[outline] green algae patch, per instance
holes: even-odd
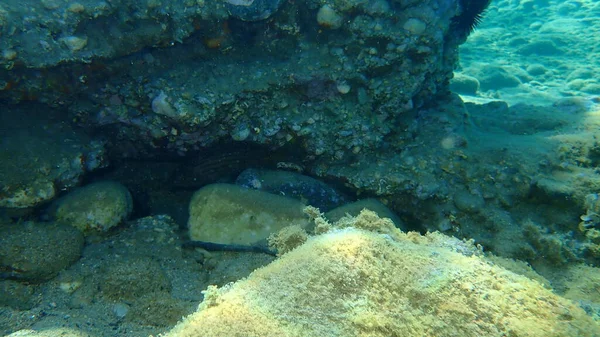
[[[271,264],[252,273],[248,278],[223,288],[209,287],[197,312],[187,317],[165,336],[171,337],[204,336],[506,336],[593,336],[600,334],[600,327],[572,302],[553,293],[537,282],[502,268],[486,260],[480,250],[471,244],[437,233],[422,235],[398,231],[389,220],[379,219],[373,212],[364,211],[355,218],[344,218],[325,233],[310,238],[301,246],[283,255]]]

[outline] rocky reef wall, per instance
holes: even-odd
[[[297,2],[248,0],[204,1],[83,1],[70,3],[48,0],[31,5],[18,2],[4,2],[0,8],[2,31],[0,38],[0,98],[12,102],[32,100],[67,109],[75,122],[83,126],[111,128],[114,147],[128,143],[127,155],[145,157],[164,149],[181,154],[222,141],[244,141],[276,148],[288,144],[300,147],[313,157],[339,161],[361,152],[380,147],[384,137],[403,128],[415,116],[410,112],[448,94],[448,83],[457,60],[457,47],[462,37],[450,28],[459,11],[458,1],[319,0]]]

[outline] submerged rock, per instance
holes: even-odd
[[[181,250],[179,227],[170,217],[162,215],[137,219],[105,240],[89,240],[79,259],[50,281],[29,285],[33,281],[0,280],[0,335],[49,337],[64,336],[74,337],[111,336],[122,333],[131,336],[157,336],[172,327],[182,317],[192,313],[202,299],[201,290],[210,284],[222,283],[207,283],[208,271],[200,252]],[[27,254],[36,248],[43,259],[29,260],[29,268],[47,268],[56,264],[52,256],[70,251],[72,235],[80,231],[68,225],[57,227],[48,223],[34,224],[36,230],[26,234],[26,224],[14,225],[10,235],[0,230],[0,265],[8,263],[5,258],[8,250],[12,261],[16,261],[18,253]],[[221,261],[216,253],[212,264],[218,268]],[[27,327],[35,327],[41,331],[19,330]],[[83,236],[79,232],[78,238],[83,244]],[[17,317],[27,317],[27,324],[22,320]],[[0,223],[0,229],[8,226]],[[25,241],[31,248],[25,249]],[[238,280],[234,277],[226,282]]]
[[[344,205],[336,208],[326,213],[325,216],[330,222],[336,222],[346,215],[355,216],[359,215],[363,209],[367,209],[377,213],[378,216],[382,218],[388,218],[393,221],[394,225],[398,228],[406,232],[407,228],[403,221],[385,205],[376,199],[368,198]]]
[[[238,176],[235,183],[244,187],[263,191],[275,194],[297,199],[308,205],[316,207],[323,211],[328,211],[347,202],[348,198],[334,188],[319,180],[295,172],[257,169],[247,169]]]
[[[54,277],[59,272],[78,260],[83,249],[84,239],[80,231],[70,226],[57,223],[37,223],[30,222],[22,224],[0,225],[0,275],[4,278],[26,281],[36,283],[46,281]]]
[[[357,155],[385,147],[383,140],[393,133],[402,133],[413,118],[412,111],[448,95],[448,81],[456,64],[458,40],[451,32],[451,18],[459,13],[455,1],[404,1],[395,5],[390,1],[328,1],[236,0],[170,2],[115,0],[98,7],[57,2],[55,11],[49,11],[18,3],[7,14],[6,34],[0,34],[0,66],[14,70],[0,72],[0,97],[12,102],[32,100],[62,104],[69,113],[69,119],[88,127],[108,132],[105,139],[115,148],[111,153],[127,157],[155,157],[162,150],[184,156],[216,144],[235,141],[277,149],[288,145],[303,156],[328,160],[325,165],[350,162]],[[27,24],[41,29],[31,30],[24,26],[22,17],[28,17]]]
[[[189,235],[192,240],[212,242],[226,244],[253,244],[266,239],[271,234],[286,226],[295,224],[305,228],[309,226],[309,219],[302,211],[304,204],[293,199],[264,192],[244,188],[236,185],[224,184],[211,184],[197,191],[193,196],[190,202],[190,215],[188,223]]]
[[[32,208],[52,200],[62,190],[66,190],[78,185],[82,176],[87,172],[107,165],[103,143],[91,140],[79,130],[76,130],[56,116],[60,112],[37,104],[24,104],[20,106],[8,106],[0,103],[0,118],[2,142],[0,148],[0,206],[11,210]]]
[[[438,233],[422,236],[414,232],[405,234],[397,230],[391,222],[379,219],[373,212],[364,211],[356,218],[336,225],[331,231],[310,239],[303,245],[265,267],[255,271],[246,279],[220,289],[212,285],[204,292],[205,299],[196,313],[187,317],[165,336],[172,337],[196,336],[200,330],[203,336],[226,336],[233,335],[256,336],[325,336],[329,335],[348,336],[434,335],[439,336],[503,336],[510,334],[517,336],[595,336],[600,334],[600,327],[580,308],[570,301],[554,294],[538,283],[488,262],[473,245],[473,255],[464,255],[454,248],[465,243]]]
[[[127,188],[121,184],[114,182],[107,181],[94,183],[80,188],[73,191],[56,201],[51,207],[51,213],[55,219],[72,225],[87,234],[105,232],[126,220],[132,212],[133,205],[131,195]]]

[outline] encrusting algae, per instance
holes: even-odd
[[[374,212],[363,210],[359,216],[343,218],[321,234],[316,235],[267,266],[253,272],[249,277],[219,289],[212,286],[205,291],[205,299],[196,313],[187,317],[164,337],[211,336],[490,336],[600,336],[600,327],[574,303],[553,293],[537,282],[502,268],[487,260],[474,244],[436,233],[430,233],[423,236],[417,233],[404,233],[396,229],[391,221],[379,218]],[[326,228],[324,219],[312,208],[311,215],[316,215],[317,228]],[[290,247],[279,247],[281,251],[288,251]]]

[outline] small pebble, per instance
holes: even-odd
[[[74,36],[70,36],[66,37],[61,39],[61,40],[71,51],[76,52],[74,51],[79,51],[84,48],[87,44],[87,38],[83,38]]]
[[[342,16],[337,13],[332,7],[328,5],[323,5],[319,10],[317,14],[317,21],[319,25],[327,28],[336,29],[340,28],[343,20]]]
[[[351,89],[350,85],[345,82],[341,82],[337,84],[336,87],[339,93],[344,94],[345,94],[349,93]]]
[[[126,304],[120,303],[116,303],[113,307],[113,313],[119,318],[123,318],[128,314],[129,308]]]
[[[7,50],[3,50],[2,55],[3,59],[8,60],[13,60],[17,57],[17,53],[15,50],[9,49],[5,49]]]
[[[415,35],[419,35],[423,33],[426,29],[426,25],[422,20],[414,18],[411,18],[407,20],[403,26],[404,29],[410,32]]]
[[[72,3],[67,9],[67,11],[74,13],[81,13],[85,11],[85,7],[81,4],[79,3]]]

